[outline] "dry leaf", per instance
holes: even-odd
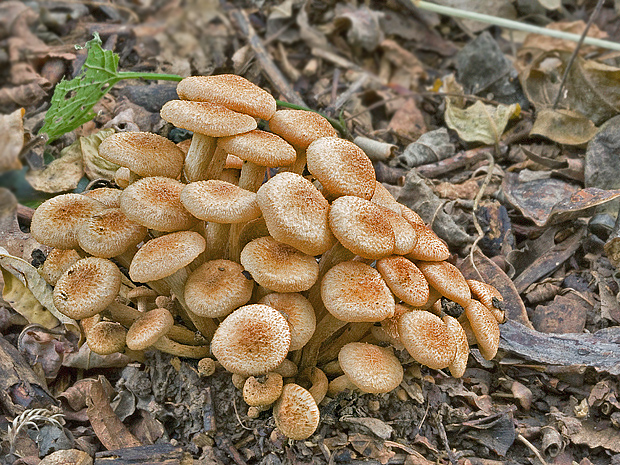
[[[73,148],[80,142],[76,142],[61,151],[61,157],[54,160],[42,170],[36,171],[29,171],[25,177],[29,184],[35,189],[42,192],[51,193],[59,193],[69,191],[76,188],[84,173],[82,161],[81,153]]]
[[[480,142],[487,145],[491,145],[498,144],[505,128],[509,120],[515,113],[518,107],[516,104],[508,105],[501,104],[496,107],[477,101],[472,105],[464,110],[455,105],[452,98],[446,98],[446,110],[444,115],[447,126],[456,131],[462,140],[470,142]]]
[[[0,115],[0,174],[8,171],[21,169],[22,165],[18,157],[23,147],[24,139],[23,116],[25,112],[23,107],[7,115]]]
[[[8,189],[0,187],[0,246],[4,247],[11,255],[30,260],[34,251],[43,249],[44,251],[48,248],[43,246],[34,239],[28,234],[24,233],[20,228],[17,217],[17,211],[18,203],[16,197]]]
[[[360,47],[368,52],[373,52],[384,38],[384,34],[380,26],[379,20],[383,17],[383,13],[372,10],[365,6],[354,8],[352,6],[340,4],[336,8],[336,15],[334,19],[334,25],[338,28],[346,29],[346,34],[349,44],[355,47]]]
[[[597,128],[593,122],[578,112],[565,109],[543,109],[538,112],[530,134],[543,136],[557,143],[569,145],[579,145],[584,144],[591,140],[597,133]]]
[[[478,0],[474,1],[470,0],[438,0],[436,3],[446,6],[507,19],[517,19],[517,12],[510,0]],[[463,30],[471,34],[481,31],[490,27],[490,24],[477,21],[460,19],[455,19]]]

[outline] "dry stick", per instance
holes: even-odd
[[[548,465],[546,461],[544,459],[539,450],[528,440],[521,434],[518,434],[517,439],[521,441],[524,445],[530,449],[540,461],[543,465]]]
[[[440,436],[444,445],[449,460],[452,465],[456,465],[458,462],[455,455],[452,451],[450,447],[445,428],[441,416],[437,420],[437,424]]]
[[[586,37],[590,27],[603,6],[604,0],[598,0],[598,1],[578,42],[566,66],[552,109],[553,107],[554,111],[557,107],[561,98],[562,92],[570,70],[584,41]]]

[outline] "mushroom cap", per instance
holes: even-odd
[[[77,237],[79,245],[83,250],[91,255],[104,258],[109,258],[117,256],[121,254],[130,247],[136,245],[143,240],[148,232],[147,228],[127,218],[125,214],[118,208],[110,208],[94,214],[82,223],[77,232]]]
[[[413,309],[405,305],[396,303],[394,315],[395,316],[382,320],[380,326],[373,326],[371,332],[375,335],[381,336],[380,341],[388,342],[393,346],[399,350],[405,349],[401,341],[398,326],[401,315],[407,312],[414,311]]]
[[[54,286],[59,278],[72,266],[82,258],[75,249],[59,249],[53,248],[46,258],[45,262],[39,267],[38,272],[48,284]]]
[[[379,272],[390,289],[400,300],[415,307],[422,307],[428,301],[429,295],[429,285],[421,271],[411,261],[404,257],[396,255],[383,258],[377,261],[376,268]]]
[[[281,395],[283,387],[283,377],[279,374],[274,372],[270,372],[266,374],[265,382],[260,382],[256,377],[252,376],[247,378],[243,386],[243,397],[245,402],[251,406],[267,406],[273,404]]]
[[[306,149],[314,140],[323,137],[335,137],[339,134],[332,126],[327,119],[315,112],[303,110],[298,110],[286,109],[276,111],[274,115],[269,121],[269,127],[270,131],[280,136],[296,148]]]
[[[418,213],[406,206],[402,204],[399,204],[401,209],[401,214],[409,223],[414,224],[425,226],[425,223]]]
[[[273,370],[285,359],[289,349],[291,337],[289,326],[284,316],[272,307],[260,304],[251,304],[239,308],[226,317],[217,328],[211,342],[211,349],[213,354],[225,369],[231,372],[246,376],[254,376],[266,373]]]
[[[185,78],[177,85],[177,93],[181,99],[208,102],[218,104],[240,113],[248,114],[253,117],[269,120],[276,113],[276,100],[271,94],[241,76],[229,74],[207,76],[193,76]]]
[[[371,161],[361,148],[352,142],[336,137],[322,137],[312,142],[306,149],[308,170],[317,178],[323,187],[329,194],[333,198],[345,195],[356,196],[368,200],[372,198],[376,184],[376,178],[374,168]]]
[[[104,205],[92,198],[79,194],[70,193],[56,196],[43,202],[35,211],[31,220],[30,231],[33,238],[42,244],[60,249],[73,249],[79,247],[77,239],[77,230],[83,221],[95,213],[105,209]]]
[[[119,323],[108,321],[101,321],[93,325],[87,333],[87,344],[92,352],[102,355],[107,355],[123,351],[126,344],[126,329]]]
[[[333,316],[342,321],[353,322],[377,322],[393,316],[395,309],[395,303],[391,292],[377,270],[359,261],[346,261],[335,265],[326,272],[321,282],[321,297],[326,308]]]
[[[399,386],[403,379],[403,368],[400,362],[391,349],[377,346],[372,344],[357,342],[351,342],[342,347],[338,356],[338,360],[343,371],[350,381],[362,391],[368,393],[387,393]]]
[[[190,263],[204,251],[206,244],[204,239],[199,233],[191,231],[180,231],[152,239],[144,244],[135,254],[130,265],[129,272],[131,279],[137,282],[147,282],[162,279],[173,274]]]
[[[88,257],[78,261],[65,272],[58,280],[53,292],[53,301],[55,306],[63,314],[77,320],[92,316],[102,311],[113,301],[120,291],[121,281],[121,272],[114,263],[106,259],[94,257]]]
[[[374,203],[378,205],[391,210],[400,215],[401,215],[403,205],[399,203],[384,185],[380,182],[376,180],[374,192],[370,200]]]
[[[447,246],[430,228],[423,224],[416,223],[409,221],[409,222],[417,234],[417,241],[415,247],[406,255],[410,260],[438,261],[447,260],[450,256],[450,252]],[[408,217],[402,216],[406,219]]]
[[[456,349],[455,342],[445,323],[440,318],[433,314],[422,310],[416,310],[404,313],[399,320],[399,332],[401,340],[409,354],[418,362],[433,369],[440,369],[448,367],[450,363],[454,360]]]
[[[467,367],[467,363],[469,355],[469,344],[465,331],[457,319],[448,315],[444,315],[442,319],[446,325],[448,330],[451,334],[454,341],[456,350],[454,359],[448,366],[453,377],[458,378],[462,377]]]
[[[172,315],[167,309],[161,308],[157,308],[146,312],[133,323],[127,332],[126,339],[127,347],[133,350],[143,350],[153,345],[163,336],[167,334],[174,324],[174,319]]]
[[[260,187],[257,193],[257,200],[270,233],[276,240],[290,245],[310,255],[319,255],[325,252],[335,243],[335,239],[330,230],[328,222],[329,203],[312,183],[300,175],[289,172],[282,172],[273,177]]]
[[[499,346],[500,332],[499,325],[496,318],[493,315],[484,305],[475,299],[471,299],[470,303],[465,308],[465,314],[475,336],[480,352],[485,359],[490,360],[494,358],[497,352]]]
[[[243,274],[244,268],[238,263],[222,259],[218,259],[205,262],[191,273],[186,281],[184,294],[186,303],[190,311],[202,317],[219,318],[227,316],[235,309],[247,303],[252,296],[253,282]]]
[[[181,202],[190,213],[197,218],[206,221],[218,223],[245,223],[259,217],[261,213],[256,197],[256,193],[241,188],[233,184],[219,180],[206,180],[193,182],[186,185],[181,192],[180,197]]]
[[[316,328],[316,317],[314,309],[311,303],[305,297],[298,293],[271,293],[260,299],[259,303],[267,305],[274,308],[282,313],[286,318],[291,331],[291,341],[289,350],[294,351],[303,348],[310,339]]]
[[[287,244],[277,241],[272,236],[265,236],[253,240],[245,246],[241,252],[240,259],[242,265],[252,276],[257,283],[276,292],[301,292],[309,289],[318,279],[319,267],[314,257],[306,254]]]
[[[471,299],[471,293],[468,285],[465,279],[457,267],[445,261],[439,262],[419,262],[418,267],[430,285],[445,297],[455,302],[465,308]]]
[[[385,214],[385,210],[370,201],[353,196],[342,196],[332,202],[329,212],[329,224],[333,233],[341,244],[354,253],[364,258],[379,259],[393,254],[395,245],[394,229]]]
[[[178,178],[182,171],[184,160],[184,153],[170,140],[157,134],[146,132],[119,132],[109,136],[102,141],[99,147],[99,155],[103,158],[118,165],[129,168],[133,172],[140,176],[162,176],[172,178]]]
[[[106,187],[102,187],[86,191],[81,195],[83,195],[96,200],[103,204],[105,208],[120,208],[120,196],[122,192],[121,189]]]
[[[233,111],[223,106],[205,102],[200,102],[184,100],[171,100],[164,104],[160,112],[162,118],[176,126],[200,134],[212,137],[220,137],[229,136],[246,132],[256,129],[257,123],[255,119],[251,116]]]
[[[185,185],[175,179],[163,177],[146,177],[138,180],[126,188],[121,195],[120,209],[129,219],[150,229],[167,232],[190,229],[197,220],[186,210],[180,200],[180,194]]]
[[[228,154],[235,155],[244,160],[266,167],[276,167],[289,165],[295,161],[297,154],[293,146],[280,137],[272,133],[256,129],[245,133],[218,139],[217,145]]]
[[[304,440],[311,436],[316,430],[319,424],[320,416],[318,407],[311,393],[299,385],[291,383],[284,386],[282,394],[275,404],[273,410],[274,419],[277,427],[283,435],[291,439],[298,440]]]
[[[399,255],[406,255],[414,249],[417,243],[418,237],[416,230],[409,222],[389,208],[378,206],[390,223],[394,232],[395,243],[394,248],[394,254]]]
[[[500,292],[493,286],[487,283],[475,280],[467,280],[468,285],[472,294],[472,297],[475,298],[488,308],[495,317],[499,323],[503,323],[505,320],[505,315],[501,308],[497,308],[494,304],[494,298],[500,301],[504,301]]]

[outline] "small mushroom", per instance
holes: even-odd
[[[48,284],[54,286],[59,278],[72,266],[82,258],[75,249],[59,249],[53,248],[46,258],[45,262],[39,267],[38,272]]]
[[[327,393],[329,382],[327,377],[323,371],[317,367],[308,367],[300,373],[299,379],[303,380],[307,380],[309,384],[308,390],[314,399],[317,405],[324,399]]]
[[[277,427],[283,435],[291,439],[298,440],[303,440],[308,438],[315,432],[320,420],[320,415],[318,407],[311,393],[299,385],[293,383],[284,385],[282,394],[275,404],[273,410],[274,419]]]
[[[103,204],[107,208],[120,208],[120,196],[123,190],[109,187],[101,187],[95,189],[89,190],[84,192],[83,195],[96,200]]]
[[[270,372],[259,377],[251,376],[247,378],[243,386],[243,396],[244,400],[248,405],[265,409],[272,405],[278,399],[282,393],[283,385],[283,379],[281,374]]]
[[[447,262],[444,261],[440,262],[418,262],[418,267],[430,285],[445,297],[455,302],[465,308],[471,299],[471,293],[468,285],[465,279],[459,270],[455,266]]]
[[[496,319],[486,306],[472,298],[470,302],[465,308],[465,314],[477,341],[478,348],[485,359],[490,360],[494,358],[499,347],[500,332],[499,325]]]
[[[92,352],[102,355],[107,355],[123,351],[126,344],[126,329],[119,323],[108,321],[100,321],[91,327],[87,334],[86,338],[88,346]]]
[[[506,318],[504,312],[500,307],[500,305],[503,300],[501,293],[492,285],[476,280],[466,280],[469,286],[473,296],[489,309],[489,310],[495,317],[500,324],[504,322]]]
[[[411,356],[419,363],[434,369],[447,368],[454,359],[456,351],[455,342],[445,323],[438,316],[423,310],[414,310],[403,314],[400,319],[398,328],[401,341]]]
[[[423,224],[416,223],[409,220],[406,215],[402,216],[408,220],[411,225],[416,232],[418,238],[413,250],[406,254],[407,258],[412,260],[433,261],[441,261],[446,260],[451,256],[447,246],[430,228]]]
[[[282,313],[286,318],[291,331],[291,341],[289,350],[294,351],[303,348],[310,339],[314,332],[316,327],[316,318],[314,309],[310,303],[305,297],[298,293],[271,293],[259,300],[259,303],[267,305],[274,308]]]
[[[448,315],[444,315],[442,319],[451,335],[454,341],[456,349],[454,358],[451,362],[448,367],[453,377],[458,378],[462,377],[466,369],[469,355],[469,344],[465,331],[459,322],[454,318]]]
[[[415,264],[406,258],[398,255],[388,256],[377,261],[376,268],[379,272],[392,292],[402,301],[415,307],[422,307],[427,303],[429,296],[429,286],[423,274]]]

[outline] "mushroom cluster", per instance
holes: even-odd
[[[114,178],[119,188],[98,188],[82,194],[62,194],[43,203],[33,215],[31,233],[35,239],[53,248],[40,272],[54,289],[54,305],[64,314],[81,322],[90,350],[102,354],[153,348],[182,357],[202,359],[198,369],[211,374],[215,368],[210,356],[233,375],[233,381],[242,391],[252,417],[272,407],[277,428],[290,439],[306,439],[317,429],[321,399],[348,388],[368,393],[386,393],[396,388],[403,380],[403,366],[393,350],[433,369],[448,368],[454,377],[462,376],[467,365],[470,345],[477,344],[482,356],[491,360],[498,350],[501,294],[489,284],[467,280],[451,262],[448,248],[414,211],[399,203],[376,178],[372,162],[358,146],[340,137],[327,120],[316,113],[303,110],[278,110],[271,94],[237,75],[188,77],[176,88],[180,99],[165,103],[160,114],[165,121],[193,132],[192,140],[177,145],[155,133],[125,132],[108,136],[99,147],[100,156],[120,166]]]

